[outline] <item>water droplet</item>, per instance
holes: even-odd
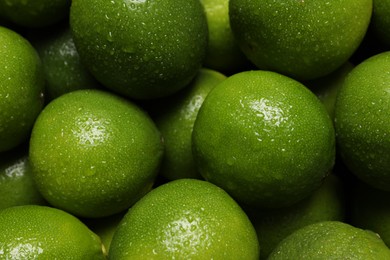
[[[113,35],[111,31],[109,33],[108,31],[107,40],[110,42],[114,41],[113,40]]]

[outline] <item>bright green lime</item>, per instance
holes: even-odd
[[[385,52],[372,57],[364,61],[357,66],[350,72],[338,94],[335,110],[335,124],[339,151],[342,159],[351,172],[367,183],[377,188],[390,191],[390,122],[389,118],[390,110],[390,52]]]
[[[18,25],[26,27],[43,27],[47,26],[52,25],[64,19],[68,16],[71,0],[0,0],[0,16]]]
[[[95,77],[104,85],[112,90],[129,97],[143,99],[167,96],[186,86],[197,73],[205,56],[208,34],[206,18],[200,0],[118,0],[112,1],[90,0],[72,0],[70,23],[75,43],[81,57],[85,64]]]
[[[223,190],[208,182],[194,179],[181,179],[164,184],[153,190],[136,203],[127,213],[118,227],[112,241],[109,256],[111,260],[140,259],[246,259],[259,259],[259,246],[255,231],[247,216],[235,201]]]
[[[44,80],[41,62],[37,53],[28,41],[20,35],[15,32],[0,26],[0,123],[0,152],[10,150],[28,139],[32,127],[36,118],[42,109],[43,105],[43,96]]]
[[[205,98],[212,88],[224,80],[227,77],[217,71],[206,69],[201,69],[199,73],[193,81],[186,88],[175,95],[161,101],[154,109],[157,109],[158,116],[154,118],[156,124],[164,138],[165,150],[163,161],[161,167],[160,174],[171,180],[182,178],[201,178],[195,166],[192,156],[192,144],[191,139],[193,126],[199,109]]]
[[[335,157],[335,139],[333,125],[324,107],[315,95],[299,82],[277,73],[264,71],[250,71],[239,73],[231,76],[215,87],[206,98],[200,109],[194,126],[192,139],[194,159],[198,169],[204,178],[224,189],[240,202],[254,206],[275,207],[291,205],[306,197],[319,187],[333,165]]]
[[[92,260],[105,259],[104,249],[98,236],[89,229],[79,220],[75,217],[61,210],[45,206],[28,205],[12,207],[0,211],[0,259],[63,259],[86,260]]]
[[[343,259],[366,260],[385,260],[390,259],[390,250],[379,237],[373,232],[357,228],[345,223],[336,221],[325,221],[306,226],[296,231],[286,238],[277,246],[268,259],[270,260],[301,259],[309,259],[313,260],[328,259]]]
[[[337,69],[349,59],[361,43],[369,25],[372,11],[372,0],[332,0],[326,1],[304,0],[285,0],[281,1],[269,0],[229,0],[229,7],[230,22],[232,30],[241,48],[246,55],[258,68],[275,71],[300,80],[307,80],[322,77]]]
[[[83,217],[101,217],[114,214],[126,209],[152,188],[163,153],[163,147],[160,134],[155,125],[146,113],[132,103],[118,96],[107,92],[96,90],[78,90],[63,95],[49,103],[38,117],[33,129],[30,142],[30,161],[33,172],[33,176],[39,190],[47,201],[57,207]]]

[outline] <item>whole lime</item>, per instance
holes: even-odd
[[[259,259],[259,246],[254,228],[245,213],[233,199],[222,189],[206,181],[191,179],[182,179],[169,182],[156,188],[139,200],[127,213],[117,228],[110,246],[109,256],[111,260],[138,259],[249,259]]]
[[[160,134],[153,122],[146,113],[132,103],[118,96],[107,92],[96,90],[78,90],[63,95],[49,103],[39,116],[33,128],[30,143],[30,161],[33,172],[33,176],[39,190],[47,201],[56,207],[63,209],[79,216],[88,217],[99,217],[111,215],[126,209],[152,188],[163,153],[163,147]]]
[[[246,71],[231,76],[213,88],[204,101],[198,113],[194,126],[192,140],[195,163],[202,176],[207,180],[225,189],[229,194],[242,203],[254,206],[271,207],[277,207],[291,205],[306,197],[319,187],[333,165],[335,157],[335,139],[333,125],[324,107],[315,95],[302,84],[290,78],[274,72],[264,71]]]
[[[202,6],[199,0],[120,0],[111,1],[91,0],[73,0],[71,8],[70,23],[76,46],[82,60],[95,77],[104,85],[112,90],[129,97],[143,99],[167,96],[186,86],[196,74],[204,59],[207,43],[208,32],[207,23]]]
[[[65,259],[86,260],[105,259],[104,253],[104,249],[98,236],[85,226],[82,222],[72,215],[58,209],[44,206],[29,205],[6,208],[0,211],[0,257],[3,259]]]
[[[359,46],[368,28],[372,12],[372,0],[337,0],[325,1],[303,0],[286,0],[282,1],[268,0],[230,0],[229,5],[230,22],[232,30],[241,48],[246,55],[258,68],[276,71],[299,80],[305,80],[317,78],[329,74],[347,61]]]
[[[0,120],[0,152],[10,150],[28,139],[32,127],[36,118],[42,109],[43,103],[44,77],[40,59],[36,51],[27,40],[17,33],[9,29],[0,26]]]
[[[338,146],[341,157],[349,170],[362,180],[377,188],[390,191],[390,121],[388,117],[390,113],[390,52],[385,52],[374,56],[364,61],[354,68],[349,74],[340,90],[336,101],[335,114],[335,123]]]

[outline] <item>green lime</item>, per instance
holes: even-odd
[[[47,99],[51,100],[61,95],[79,89],[96,88],[100,85],[97,82],[87,70],[81,62],[70,31],[68,27],[64,28],[57,28],[56,31],[46,33],[43,39],[39,39],[36,44],[37,50],[41,58],[46,82],[45,90],[47,95]]]
[[[160,174],[171,180],[182,178],[201,178],[195,166],[192,156],[192,146],[191,139],[193,126],[199,109],[205,98],[212,88],[224,80],[227,77],[217,71],[206,69],[201,69],[199,73],[193,81],[182,91],[159,102],[154,109],[158,110],[154,120],[164,138],[165,150],[164,156],[161,167]]]
[[[260,209],[262,210],[250,209],[246,210],[257,232],[260,246],[261,246],[261,259],[266,259],[276,246],[286,237],[302,227],[318,222],[335,220],[340,221],[344,221],[345,217],[345,196],[342,183],[335,175],[330,174],[325,180],[323,184],[320,188],[307,198],[290,207],[275,209]]]
[[[44,80],[41,62],[37,53],[28,41],[20,35],[15,32],[0,26],[0,122],[0,152],[10,150],[28,139],[32,127],[36,118],[42,109],[43,105],[43,96]]]
[[[68,16],[71,0],[0,0],[0,16],[18,25],[26,27],[45,27],[56,23],[64,19]]]
[[[229,0],[200,0],[204,8],[208,24],[208,29],[209,33],[207,50],[204,62],[204,66],[208,68],[229,73],[240,71],[248,67],[249,62],[240,49],[234,37],[230,27],[229,14]]]
[[[63,259],[86,260],[105,259],[104,249],[98,236],[94,233],[78,219],[72,215],[58,209],[44,206],[30,205],[10,207],[6,209],[0,210],[0,259]]]
[[[334,115],[335,105],[336,100],[338,91],[342,86],[347,75],[355,67],[349,62],[347,62],[337,70],[326,76],[318,79],[303,82],[303,84],[310,88],[317,96],[321,100],[328,112],[331,118],[334,119]]]
[[[207,43],[208,30],[207,23],[202,6],[199,0],[118,0],[112,1],[90,0],[73,0],[71,8],[70,23],[76,46],[81,58],[87,67],[98,80],[108,88],[126,96],[139,99],[157,98],[170,95],[186,86],[197,73],[204,59]]]
[[[127,213],[115,232],[111,245],[109,256],[111,260],[122,259],[238,259],[259,259],[259,246],[255,231],[247,216],[235,201],[222,189],[206,181],[191,179],[182,179],[169,182],[153,190],[137,202]]]
[[[349,74],[339,92],[336,103],[335,112],[335,123],[338,146],[341,157],[351,172],[364,181],[377,188],[390,191],[390,122],[388,116],[390,112],[390,75],[388,72],[390,69],[390,52],[386,52],[374,56],[364,61],[354,68]]]
[[[390,206],[388,202],[390,198],[390,192],[376,189],[362,182],[358,182],[355,186],[352,194],[352,198],[351,223],[355,226],[360,228],[367,229],[371,230],[379,234],[383,241],[390,247]]]
[[[202,176],[207,180],[225,189],[232,197],[245,204],[264,207],[278,207],[290,205],[308,196],[321,185],[322,181],[334,164],[335,154],[335,141],[333,125],[324,107],[315,95],[302,84],[290,78],[274,72],[262,71],[248,71],[232,75],[214,88],[206,98],[201,107],[194,125],[192,140],[193,144],[193,153],[196,165]]]
[[[370,231],[357,228],[345,223],[336,221],[325,221],[306,226],[296,231],[283,240],[275,249],[270,256],[268,260],[285,259],[345,259],[368,260],[383,260],[390,259],[390,251],[378,235]]]
[[[311,0],[286,0],[282,1],[268,0],[230,0],[229,5],[229,11],[231,28],[242,50],[246,55],[258,68],[275,71],[300,80],[307,80],[322,77],[337,69],[349,59],[361,43],[369,25],[372,12],[372,0],[315,1]]]
[[[371,26],[375,35],[381,40],[381,42],[387,46],[390,46],[390,1],[388,0],[373,0],[373,10]]]
[[[101,217],[114,214],[126,209],[152,188],[163,153],[163,147],[160,135],[155,125],[145,112],[132,103],[118,96],[107,92],[96,90],[79,90],[62,95],[48,104],[39,116],[33,128],[30,143],[30,161],[33,172],[33,176],[39,190],[47,201],[56,207],[63,209],[79,216],[88,217]]]
[[[38,191],[33,180],[31,170],[28,159],[28,153],[26,147],[20,147],[20,148],[5,152],[0,153],[0,209],[2,209],[13,206],[33,204],[46,204],[46,202]]]

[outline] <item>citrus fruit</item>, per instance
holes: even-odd
[[[369,260],[390,259],[390,251],[378,235],[370,231],[357,228],[345,223],[336,221],[325,221],[306,226],[296,231],[283,240],[275,249],[269,257],[270,260],[281,259],[354,259]]]
[[[42,109],[43,105],[43,93],[44,83],[43,72],[40,59],[36,51],[27,40],[17,33],[4,27],[0,27],[0,123],[0,152],[10,150],[28,139],[32,127],[36,118]]]
[[[72,215],[61,210],[45,206],[30,205],[10,207],[6,209],[0,210],[0,259],[77,259],[84,260],[105,259],[102,246],[99,237],[90,230],[82,222]]]
[[[205,55],[208,34],[207,23],[200,0],[119,0],[111,1],[89,0],[76,0],[71,2],[70,23],[76,46],[81,58],[87,67],[98,80],[108,88],[126,96],[139,99],[146,99],[167,96],[186,86],[196,74],[202,63]]]
[[[375,35],[381,40],[381,42],[387,46],[390,46],[390,1],[388,0],[373,0],[373,10],[371,26]]]
[[[18,25],[26,27],[45,27],[56,23],[64,19],[68,16],[71,0],[0,0],[0,16]]]
[[[245,56],[241,51],[234,37],[230,27],[229,14],[229,0],[200,0],[204,8],[207,20],[209,34],[206,55],[203,65],[208,68],[228,73],[236,72],[247,68],[249,63]]]
[[[351,223],[355,226],[360,228],[367,229],[371,230],[379,234],[382,239],[389,248],[390,244],[390,206],[388,202],[390,198],[390,192],[376,189],[362,182],[358,182],[355,186],[352,194],[351,219]]]
[[[39,190],[47,201],[56,207],[63,209],[79,216],[88,217],[102,217],[117,213],[129,207],[152,187],[163,153],[163,147],[160,134],[152,121],[146,113],[129,101],[110,93],[97,90],[79,90],[62,95],[48,104],[39,116],[33,128],[30,143],[30,161],[33,172],[33,176]]]
[[[390,113],[390,76],[388,72],[390,68],[390,52],[386,52],[374,56],[364,61],[354,68],[349,74],[340,90],[336,101],[335,114],[335,123],[338,146],[340,154],[344,162],[352,173],[362,180],[377,188],[390,191],[390,123],[388,116]]]
[[[330,1],[296,0],[279,1],[271,0],[258,1],[254,0],[230,0],[229,5],[230,22],[232,30],[243,52],[258,68],[275,71],[300,80],[308,80],[327,75],[342,65],[350,58],[361,42],[367,30],[370,21],[372,10],[372,0],[334,0]]]
[[[193,81],[184,89],[178,93],[160,102],[156,107],[158,115],[153,118],[157,126],[164,138],[165,151],[163,160],[161,165],[160,174],[171,180],[182,178],[201,178],[195,167],[192,156],[192,147],[191,140],[193,125],[200,107],[204,99],[213,87],[224,80],[227,77],[217,71],[206,69],[201,69],[199,73]]]
[[[127,213],[118,227],[112,240],[109,255],[110,259],[232,259],[259,259],[259,247],[255,231],[247,216],[234,200],[223,190],[208,182],[194,179],[181,179],[166,183],[153,190],[138,201]]]
[[[345,221],[345,196],[342,183],[335,175],[330,174],[325,180],[322,186],[307,198],[292,206],[278,209],[246,210],[257,232],[260,246],[261,246],[261,259],[266,259],[276,246],[286,237],[302,227],[315,223],[325,221]]]
[[[238,73],[229,77],[221,83],[214,87],[204,101],[198,113],[194,126],[192,140],[195,163],[201,175],[207,180],[223,188],[234,198],[242,203],[254,206],[265,207],[278,207],[290,205],[306,197],[319,187],[333,165],[335,154],[335,141],[333,125],[324,107],[315,95],[302,84],[290,78],[274,72],[264,71],[249,71]]]
[[[41,58],[46,82],[45,88],[47,100],[51,100],[61,95],[78,89],[97,88],[98,84],[97,82],[87,70],[81,62],[70,31],[68,27],[62,28],[56,27],[55,31],[47,33],[43,38],[36,42],[36,48]]]
[[[45,204],[45,201],[38,191],[33,180],[30,166],[28,161],[27,150],[24,146],[20,148],[5,152],[0,153],[0,209],[2,209],[13,206],[32,204]]]
[[[314,92],[324,105],[332,119],[334,119],[334,115],[335,105],[336,100],[338,91],[343,84],[345,78],[348,74],[355,66],[349,62],[347,62],[337,70],[326,76],[322,77],[318,79],[303,82],[304,85],[308,87]]]

